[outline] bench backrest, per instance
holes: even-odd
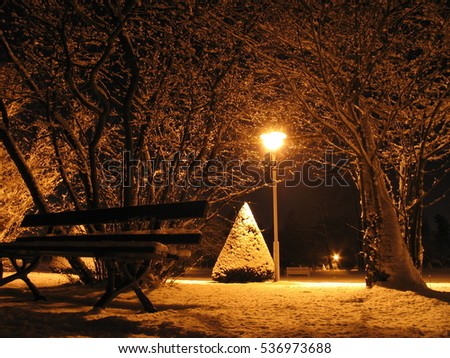
[[[140,219],[147,220],[155,219],[156,220],[174,220],[179,219],[202,218],[206,216],[208,206],[206,201],[189,201],[191,202],[172,203],[112,208],[96,209],[77,211],[26,215],[21,223],[21,227],[50,226],[79,225],[88,224],[97,224],[119,222],[123,222]]]

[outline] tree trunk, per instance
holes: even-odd
[[[427,286],[413,262],[403,236],[400,222],[396,210],[388,192],[379,163],[375,160],[370,167],[363,163],[363,179],[366,190],[367,200],[369,204],[367,208],[373,230],[375,243],[378,259],[377,267],[378,271],[377,283],[383,286],[403,290],[410,290],[417,291],[426,290]]]
[[[22,154],[20,150],[17,146],[14,140],[11,136],[9,132],[4,123],[0,123],[0,140],[4,145],[8,154],[14,163],[26,185],[32,197],[34,203],[40,212],[43,213],[49,212],[48,207],[43,195]]]
[[[33,201],[40,213],[46,213],[50,211],[44,196],[39,187],[35,179],[20,150],[3,122],[0,122],[0,140],[4,145],[10,157],[14,163],[32,196]],[[68,258],[71,265],[80,277],[81,281],[86,284],[91,283],[93,279],[87,266],[78,258]]]

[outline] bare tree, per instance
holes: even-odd
[[[389,1],[385,2],[340,2],[289,1],[273,4],[257,25],[258,31],[246,36],[230,26],[218,15],[214,17],[233,36],[245,42],[248,49],[258,54],[265,63],[265,72],[272,72],[282,96],[286,99],[286,91],[292,92],[291,100],[285,104],[286,113],[292,114],[299,133],[321,134],[324,144],[350,157],[353,164],[352,171],[361,193],[367,283],[369,287],[377,281],[392,287],[421,290],[426,287],[409,254],[409,248],[414,252],[416,264],[420,266],[421,244],[417,237],[420,230],[422,204],[430,188],[425,185],[427,177],[436,166],[431,163],[448,163],[449,130],[448,111],[448,23],[448,8],[442,3]]]
[[[20,85],[8,88],[13,96],[3,97],[1,139],[24,179],[38,210],[42,211],[120,206],[190,200],[208,198],[211,203],[211,217],[225,203],[254,188],[255,178],[237,169],[237,159],[255,157],[254,150],[258,127],[246,111],[251,101],[248,96],[259,84],[251,75],[249,68],[253,58],[244,52],[241,41],[229,37],[216,26],[209,26],[209,4],[168,2],[149,3],[137,1],[112,1],[101,4],[84,1],[23,1],[5,1],[1,10],[3,20],[0,41],[4,55],[1,59],[20,76]],[[34,136],[36,129],[47,131],[50,145],[42,149],[47,157],[52,158],[59,174],[58,197],[53,198],[54,207],[50,208],[46,199],[47,194],[42,184],[19,154],[30,149],[25,142],[37,143],[41,138]],[[255,13],[225,6],[235,18],[244,34],[251,31]],[[12,102],[25,99],[28,103],[19,114],[8,111]],[[24,131],[19,134],[16,123],[23,123]],[[90,228],[86,230],[104,230],[108,228]]]
[[[0,59],[20,73],[20,85],[14,87],[14,95],[2,99],[1,139],[31,192],[35,205],[42,211],[48,210],[44,191],[20,153],[27,152],[26,140],[33,142],[35,129],[45,130],[53,141],[46,153],[56,161],[61,183],[59,207],[78,208],[129,205],[209,198],[216,211],[223,203],[255,188],[255,169],[248,173],[235,169],[238,158],[256,158],[255,143],[260,130],[268,120],[291,131],[293,138],[310,136],[310,143],[330,147],[351,159],[351,171],[360,190],[367,278],[368,286],[378,281],[396,288],[423,289],[425,285],[415,265],[420,267],[421,257],[420,229],[422,208],[430,188],[427,179],[432,174],[437,185],[445,170],[436,171],[439,165],[448,163],[449,124],[448,119],[448,8],[439,2],[329,2],[301,1],[215,4],[166,2],[116,1],[98,4],[87,1],[5,1],[0,11],[4,19],[0,40],[4,56]],[[14,114],[8,108],[20,100],[24,110]],[[28,130],[19,132],[18,122]]]

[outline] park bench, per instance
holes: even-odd
[[[26,215],[21,223],[21,227],[32,228],[40,228],[41,233],[18,236],[13,242],[0,244],[0,287],[17,279],[23,280],[38,301],[46,298],[27,275],[37,268],[43,257],[88,257],[102,259],[105,264],[107,276],[107,285],[104,293],[93,307],[102,310],[119,294],[130,289],[134,291],[145,312],[156,312],[155,307],[141,289],[140,283],[147,274],[155,260],[170,259],[178,259],[176,247],[166,245],[200,245],[201,233],[198,229],[160,228],[181,220],[205,218],[207,211],[207,201],[192,201],[186,202],[115,208],[108,208]],[[3,278],[2,258],[8,258],[16,272]],[[74,228],[82,224],[87,232],[73,234]],[[146,223],[151,230],[136,230],[135,227]],[[111,231],[96,231],[96,229],[105,227]],[[187,250],[178,250],[183,254]]]
[[[299,266],[297,267],[286,267],[286,276],[289,277],[293,275],[305,275],[309,277],[311,274],[311,270],[309,267],[305,267]]]

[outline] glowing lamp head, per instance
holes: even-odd
[[[277,150],[283,145],[285,137],[286,138],[287,137],[285,133],[276,131],[274,132],[266,133],[261,135],[261,138],[266,149],[272,152]]]
[[[335,261],[339,261],[340,258],[339,254],[334,254],[333,257],[334,262]]]

